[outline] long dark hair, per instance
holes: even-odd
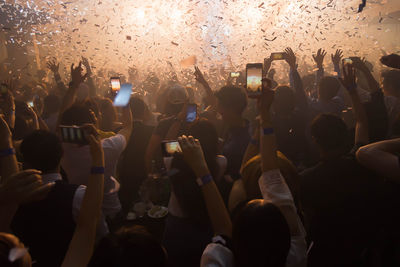
[[[186,163],[181,155],[174,156],[172,163],[171,168],[179,170],[179,172],[169,178],[171,179],[173,189],[182,210],[186,218],[193,219],[193,222],[200,224],[208,224],[209,222],[207,211],[200,189],[196,182],[196,176],[189,166]],[[190,126],[186,135],[191,135],[195,138],[199,139],[203,150],[206,162],[213,177],[215,177],[218,171],[218,167],[216,159],[218,152],[218,137],[216,129],[212,123],[205,119],[201,119]]]

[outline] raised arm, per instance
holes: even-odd
[[[7,93],[3,95],[3,101],[0,101],[0,107],[5,117],[5,120],[10,128],[13,129],[15,126],[15,103],[12,91],[12,83],[10,80],[9,82],[5,82],[0,86],[3,86],[7,88]]]
[[[53,73],[55,81],[56,81],[57,87],[62,94],[65,94],[67,90],[67,88],[63,82],[59,73],[59,62],[58,64],[56,58],[53,58],[53,59],[48,62],[47,61],[47,66]]]
[[[340,78],[341,83],[347,90],[350,96],[352,101],[353,111],[356,121],[355,138],[355,144],[367,144],[369,141],[368,122],[368,118],[364,107],[359,97],[357,90],[356,78],[354,66],[350,64],[345,65],[343,62],[343,78],[344,79]]]
[[[87,83],[90,89],[89,94],[91,97],[95,97],[97,94],[97,92],[96,87],[92,78],[92,72],[90,64],[87,58],[86,58],[82,56],[82,64],[85,66],[87,75]]]
[[[285,61],[289,64],[290,68],[290,75],[291,87],[295,90],[296,102],[297,105],[300,110],[304,111],[307,107],[307,99],[303,86],[302,80],[297,70],[296,57],[292,49],[290,48],[286,48],[285,51]]]
[[[380,90],[380,88],[379,84],[375,79],[371,72],[368,68],[365,63],[365,61],[358,57],[352,57],[353,65],[353,67],[361,71],[364,75],[367,80],[368,85],[370,92],[375,92]]]
[[[206,93],[207,98],[208,102],[212,107],[216,108],[217,102],[217,100],[211,88],[205,78],[203,74],[197,66],[195,66],[195,70],[194,74],[196,79],[203,87]]]
[[[318,87],[319,83],[324,76],[324,72],[323,63],[325,55],[327,54],[325,50],[321,49],[319,49],[316,55],[312,55],[313,58],[316,64],[317,69],[315,83],[314,85],[316,90],[318,90]]]
[[[89,135],[90,150],[92,158],[92,167],[85,194],[78,217],[74,234],[63,262],[62,267],[86,267],[92,255],[94,248],[96,233],[96,227],[101,215],[101,207],[103,198],[104,184],[104,154],[101,142],[93,135]]]
[[[194,172],[196,176],[202,192],[213,228],[215,234],[220,234],[231,237],[232,233],[232,225],[229,214],[225,206],[224,202],[214,181],[210,174],[208,167],[205,161],[204,156],[199,140],[195,139],[191,136],[187,137],[183,136],[178,138],[181,147],[183,152],[184,159]]]
[[[367,168],[375,171],[386,178],[390,179],[395,182],[400,183],[400,164],[399,157],[396,153],[400,152],[400,138],[396,138],[398,139],[387,140],[367,145],[362,147],[357,151],[356,155],[358,162],[365,166]]]
[[[342,77],[340,67],[340,63],[343,57],[343,51],[341,49],[337,49],[335,53],[336,54],[331,54],[331,58],[334,68],[334,70],[337,74],[337,78]]]
[[[121,120],[123,128],[119,131],[119,134],[122,134],[125,138],[127,143],[129,141],[133,128],[133,122],[131,110],[129,106],[128,104],[128,106],[123,108],[122,113],[122,120]]]

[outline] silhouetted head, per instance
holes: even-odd
[[[337,95],[341,85],[337,78],[329,76],[326,76],[321,79],[318,86],[319,90],[319,99],[323,101],[328,101],[330,100]]]
[[[387,70],[383,72],[382,73],[382,87],[385,94],[386,95],[391,96],[400,97],[400,70]]]
[[[229,121],[233,118],[241,117],[248,104],[247,95],[244,89],[240,87],[232,86],[223,86],[218,92],[214,93],[218,100],[218,112],[222,115],[223,119]]]
[[[75,125],[80,126],[86,124],[92,124],[97,125],[97,118],[93,110],[89,108],[89,106],[82,104],[75,104],[69,108],[62,114],[60,123],[61,125],[70,126]]]
[[[280,114],[288,114],[292,113],[295,107],[295,98],[293,90],[290,87],[286,86],[278,86],[276,89],[274,99],[274,104],[273,102],[275,112],[279,115]]]
[[[58,170],[63,152],[62,145],[60,140],[57,135],[50,132],[41,130],[37,130],[32,133],[25,138],[21,144],[20,148],[23,159],[23,163],[24,169],[36,169],[41,171],[44,173],[53,172]]]
[[[154,236],[147,232],[145,228],[140,226],[134,226],[130,228],[123,228],[114,233],[111,233],[102,239],[96,249],[88,266],[91,267],[129,267],[133,266],[154,267],[167,267],[167,256],[165,251],[161,245]]]
[[[234,220],[233,227],[233,235],[232,235],[236,266],[242,267],[247,266],[257,267],[266,266],[282,267],[286,265],[286,261],[290,246],[290,230],[285,218],[278,207],[261,199],[257,199],[249,202],[243,207]]]

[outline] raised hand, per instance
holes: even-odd
[[[204,77],[204,76],[200,69],[196,66],[193,68],[195,68],[195,72],[194,73],[196,81],[198,81],[200,84],[205,85],[203,84],[208,84]]]
[[[334,65],[335,66],[339,66],[340,64],[341,59],[342,61],[343,55],[343,51],[341,49],[337,49],[335,53],[336,54],[331,54],[331,58],[332,62]]]
[[[356,76],[355,69],[353,65],[354,64],[346,64],[342,63],[343,73],[343,78],[339,78],[342,85],[346,88],[349,93],[353,93],[356,92],[357,85],[356,80]]]
[[[1,196],[0,199],[1,204],[19,204],[29,202],[29,201],[42,199],[51,189],[54,185],[54,183],[43,184],[41,176],[40,177],[41,172],[36,170],[24,170],[12,176],[3,183],[0,187]]]
[[[262,94],[258,101],[259,114],[261,115],[261,120],[266,121],[270,119],[269,116],[269,112],[274,99],[274,92],[271,87],[272,83],[271,79],[263,78],[262,81]]]
[[[178,141],[182,150],[183,156],[185,161],[192,169],[195,173],[197,176],[203,175],[208,173],[201,174],[206,171],[207,173],[208,169],[204,156],[204,154],[199,141],[198,139],[193,138],[193,136],[188,136],[182,135],[184,136],[178,137]]]
[[[77,87],[87,78],[88,74],[87,72],[85,75],[82,75],[82,72],[83,70],[81,66],[82,66],[82,62],[80,62],[78,66],[79,67],[74,68],[74,64],[71,65],[71,77],[73,86]]]
[[[54,58],[46,63],[48,64],[47,65],[48,69],[49,69],[54,73],[58,73],[59,69],[59,63],[57,63],[56,58]]]
[[[90,75],[91,75],[92,72],[91,69],[88,59],[82,56],[82,64],[85,66],[87,74]]]
[[[365,58],[355,57],[351,57],[351,59],[353,63],[351,64],[354,68],[359,70],[363,72],[370,72],[370,71],[367,66],[365,62],[366,62]]]
[[[327,52],[324,50],[320,48],[317,52],[317,54],[316,55],[312,55],[314,60],[316,63],[318,68],[322,68],[323,66],[324,57],[326,56]]]
[[[297,67],[296,62],[296,57],[293,51],[290,47],[289,47],[285,49],[285,60],[289,65],[291,68],[295,68]]]
[[[400,69],[400,55],[394,54],[390,54],[392,55],[382,56],[380,60],[382,64],[383,64],[389,67]]]

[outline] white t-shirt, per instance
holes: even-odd
[[[105,167],[104,180],[104,188],[103,211],[106,215],[115,215],[121,208],[121,206],[118,198],[119,184],[114,178],[115,173],[118,160],[126,145],[126,141],[124,136],[120,134],[115,135],[115,136],[103,139],[102,144],[104,152]],[[74,145],[76,144],[63,143],[64,154],[61,161],[61,164],[67,175],[70,184],[87,185],[88,179],[92,165],[92,162],[90,153],[90,149],[88,145],[82,146]]]

